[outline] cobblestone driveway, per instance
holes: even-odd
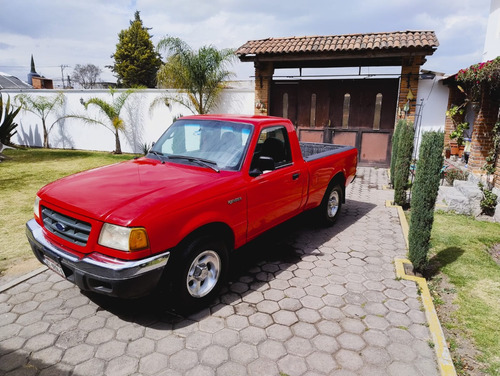
[[[159,308],[163,305],[151,298],[133,302],[123,302],[83,295],[77,288],[51,272],[46,271],[0,294],[0,375],[229,375],[314,375],[418,375],[427,376],[438,375],[436,359],[429,339],[430,335],[414,282],[395,279],[394,257],[405,255],[405,245],[395,208],[385,208],[385,199],[391,199],[391,192],[381,190],[387,182],[386,170],[360,167],[357,179],[348,190],[347,201],[340,220],[333,228],[319,229],[309,226],[307,217],[294,220],[249,247],[235,258],[231,281],[214,305],[186,319]]]

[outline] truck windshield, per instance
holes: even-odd
[[[251,124],[212,120],[193,120],[179,120],[172,124],[160,138],[150,151],[151,155],[168,160],[170,155],[172,161],[178,163],[191,163],[196,164],[196,158],[206,163],[212,163],[216,168],[224,170],[239,170],[246,152],[253,128]]]

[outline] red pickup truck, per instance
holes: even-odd
[[[37,193],[34,208],[35,218],[27,223],[27,235],[33,251],[38,260],[83,290],[124,298],[140,297],[160,287],[169,287],[179,307],[197,307],[208,303],[216,294],[229,269],[229,254],[271,228],[306,210],[316,210],[318,218],[326,224],[334,224],[345,198],[345,187],[356,177],[357,149],[347,146],[299,142],[293,125],[288,119],[259,116],[200,115],[181,118],[172,124],[144,157],[71,175],[47,185]]]

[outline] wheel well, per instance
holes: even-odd
[[[213,223],[207,224],[197,229],[192,232],[182,240],[181,244],[184,243],[189,242],[196,238],[206,236],[217,237],[224,241],[230,251],[234,248],[234,234],[231,228],[227,224],[219,222]]]
[[[331,188],[337,185],[340,185],[342,189],[342,203],[345,203],[345,182],[346,180],[344,175],[343,172],[338,172],[330,181],[328,188]]]

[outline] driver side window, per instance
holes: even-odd
[[[288,165],[292,163],[291,152],[286,127],[281,126],[272,127],[263,129],[259,137],[254,154],[252,164],[254,167],[260,157],[263,156],[273,158],[276,168],[279,168]]]

